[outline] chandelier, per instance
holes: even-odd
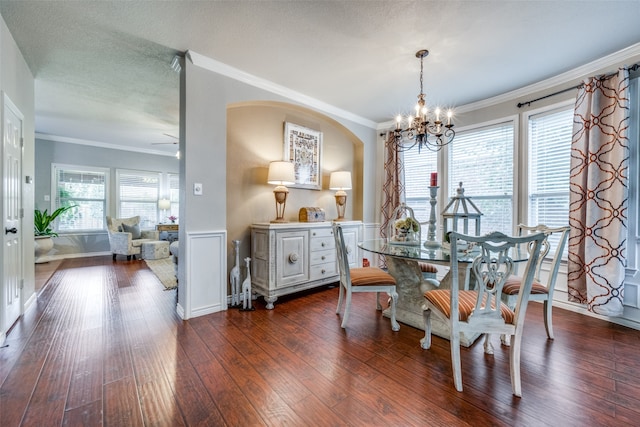
[[[415,56],[420,59],[420,92],[418,96],[418,101],[415,107],[415,117],[409,116],[405,119],[400,115],[397,116],[396,123],[396,127],[394,131],[395,140],[398,150],[402,152],[410,149],[417,145],[419,150],[423,147],[433,151],[437,151],[451,142],[455,136],[454,126],[451,120],[452,114],[451,109],[446,114],[446,123],[444,120],[444,115],[440,108],[436,108],[433,112],[428,110],[425,100],[425,95],[423,91],[423,59],[430,54],[428,50],[424,49],[416,52]],[[407,128],[402,128],[405,123]]]

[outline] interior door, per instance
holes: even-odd
[[[22,222],[21,214],[22,202],[21,179],[22,171],[22,129],[23,117],[19,111],[5,94],[3,98],[3,107],[2,112],[3,122],[3,186],[4,194],[3,201],[4,245],[2,253],[3,261],[2,290],[2,310],[3,314],[0,318],[2,322],[0,330],[0,339],[5,336],[6,332],[21,314],[21,285],[23,277],[23,269],[21,228]]]

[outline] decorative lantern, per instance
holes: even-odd
[[[444,246],[448,247],[447,236],[448,232],[453,231],[469,235],[470,234],[470,221],[473,228],[473,235],[479,236],[481,228],[481,218],[482,214],[475,204],[471,201],[469,197],[464,196],[463,182],[460,182],[455,196],[451,197],[450,201],[442,212],[443,224],[443,240]]]

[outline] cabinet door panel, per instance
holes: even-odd
[[[308,254],[306,253],[308,234],[307,232],[284,232],[282,233],[277,233],[276,241],[277,261],[277,267],[276,265],[277,274],[276,287],[285,286],[309,280]]]

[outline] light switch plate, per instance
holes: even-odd
[[[194,183],[193,189],[194,195],[203,195],[203,185],[200,183]]]

